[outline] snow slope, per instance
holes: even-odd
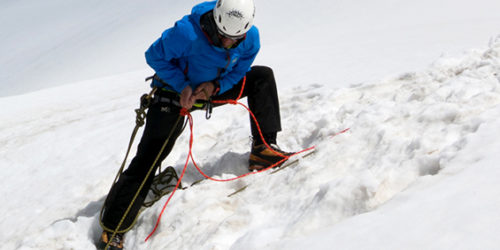
[[[342,87],[355,83],[376,81],[391,74],[426,68],[427,64],[442,54],[456,54],[468,49],[486,45],[489,38],[498,34],[500,25],[500,2],[493,0],[440,0],[404,1],[388,0],[370,1],[366,0],[344,1],[318,0],[308,4],[303,1],[256,0],[257,14],[256,23],[260,29],[263,46],[256,63],[278,67],[276,73],[282,87],[313,83],[319,83]],[[202,1],[186,0],[145,0],[141,1],[119,0],[100,1],[96,0],[53,0],[41,1],[33,0],[13,1],[0,1],[0,96],[19,94],[50,87],[146,69],[143,57],[144,51],[165,29],[191,10],[192,5]]]
[[[484,50],[475,50],[461,57],[440,59],[426,70],[408,73],[371,84],[335,89],[320,85],[310,85],[281,92],[284,130],[278,138],[284,148],[297,150],[312,144],[318,144],[318,153],[302,160],[297,165],[273,175],[264,173],[226,184],[206,181],[175,195],[155,236],[145,244],[144,239],[151,230],[165,199],[143,213],[135,229],[127,234],[126,249],[300,249],[309,246],[318,249],[329,249],[333,244],[345,249],[496,249],[499,242],[497,237],[500,220],[496,212],[500,208],[497,160],[500,116],[500,38]],[[100,206],[124,151],[115,150],[126,146],[127,134],[132,129],[134,98],[146,88],[136,85],[143,71],[101,80],[77,83],[83,90],[58,98],[62,93],[75,87],[70,85],[21,96],[4,98],[1,103],[12,105],[2,113],[8,123],[2,123],[2,161],[19,167],[6,169],[1,181],[20,188],[2,189],[2,197],[11,197],[2,208],[2,214],[9,214],[2,222],[4,248],[35,249],[91,249],[100,231],[97,219]],[[212,120],[204,121],[200,112],[195,114],[195,156],[208,174],[226,178],[244,173],[248,154],[248,122],[244,111],[232,105],[215,110]],[[186,155],[187,136],[183,136],[167,164],[173,164],[179,172]],[[188,184],[201,178],[191,165],[184,182]],[[226,196],[247,183],[252,183],[245,191],[231,197]],[[39,105],[29,108],[17,105],[28,98]],[[328,135],[348,127],[351,131],[328,140]],[[30,232],[30,238],[19,238],[24,230]],[[44,154],[35,153],[43,147]]]
[[[24,0],[22,1],[1,1],[0,6],[0,56],[0,96],[19,94],[54,86],[103,77],[144,69],[144,51],[159,35],[162,30],[173,24],[175,20],[186,13],[196,1],[191,0],[177,1],[152,0],[132,1],[111,0],[107,1],[91,0],[82,1],[74,0],[50,0],[46,1]]]
[[[142,241],[152,229],[165,199],[142,215],[136,228],[127,235],[127,249],[329,249],[333,246],[340,249],[500,249],[498,237],[500,201],[498,197],[499,105],[499,39],[487,41],[498,34],[500,2],[490,0],[468,1],[421,1],[412,3],[389,0],[377,1],[319,1],[305,7],[302,1],[289,1],[285,12],[281,1],[257,1],[258,15],[256,22],[261,31],[263,47],[256,63],[271,65],[275,70],[279,84],[284,130],[278,137],[283,149],[296,150],[318,143],[318,153],[275,175],[260,174],[227,184],[206,182],[175,195],[156,234],[147,244]],[[143,52],[161,31],[187,12],[196,1],[84,1],[43,1],[26,0],[0,2],[0,169],[0,195],[4,200],[0,206],[0,249],[91,249],[100,232],[97,220],[98,212],[121,161],[134,123],[134,112],[140,94],[149,90],[143,79],[152,72],[143,62]],[[195,113],[195,156],[208,174],[225,178],[245,173],[249,146],[247,113],[239,107],[229,106],[216,109],[211,121],[205,121],[202,113]],[[187,153],[187,130],[164,165],[174,165],[179,172]],[[201,178],[191,165],[184,182],[188,184]],[[348,127],[350,132],[328,140],[328,135]],[[228,194],[250,183],[245,191],[229,198]]]

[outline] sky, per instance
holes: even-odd
[[[406,2],[385,0],[374,3],[370,1],[317,1],[313,4],[257,0],[256,24],[261,32],[262,48],[255,63],[272,66],[278,80],[283,127],[277,141],[284,150],[297,150],[316,145],[316,153],[275,174],[262,173],[224,184],[207,181],[176,193],[166,210],[158,230],[148,242],[143,241],[151,231],[167,197],[141,214],[136,227],[127,234],[125,249],[327,249],[333,246],[339,249],[499,249],[500,195],[498,162],[500,134],[500,31],[497,1],[432,1]],[[0,249],[93,249],[101,231],[98,222],[99,210],[124,155],[134,123],[134,112],[141,94],[150,91],[143,78],[152,73],[143,60],[144,51],[161,33],[200,1],[45,1],[24,0],[0,2],[0,146],[0,194],[5,200],[0,207]],[[203,113],[194,113],[194,157],[210,176],[224,179],[245,174],[250,145],[247,112],[239,106],[224,106],[215,110],[211,120],[205,120]],[[187,129],[164,164],[182,172],[186,157],[189,134]],[[188,185],[202,178],[190,164],[183,182]],[[247,189],[233,196],[227,196],[246,185]],[[348,132],[330,137],[348,127]]]

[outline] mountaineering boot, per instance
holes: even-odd
[[[249,171],[257,170],[258,171],[266,168],[282,160],[287,156],[293,155],[293,152],[287,152],[283,151],[275,144],[270,144],[270,149],[264,144],[257,145],[256,146],[254,142],[252,148],[250,155],[249,162]],[[284,161],[274,167],[278,167],[282,165],[286,161]]]
[[[99,242],[97,245],[97,249],[101,250],[119,250],[123,249],[124,241],[124,235],[121,233],[116,233],[109,246],[107,249],[105,249],[106,245],[108,245],[109,240],[113,234],[114,233],[103,231]]]

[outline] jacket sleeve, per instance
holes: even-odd
[[[254,31],[252,32],[251,37],[246,37],[252,39],[245,49],[246,53],[242,54],[239,60],[230,72],[219,80],[220,88],[219,95],[230,89],[240,81],[246,74],[249,70],[259,51],[260,47],[259,35],[257,30],[254,26]]]
[[[181,93],[184,88],[190,83],[184,74],[178,59],[186,54],[191,43],[187,33],[183,29],[183,25],[178,22],[175,26],[163,32],[162,36],[151,45],[145,53],[146,60],[149,66],[154,69],[156,73],[161,79],[169,84],[176,92]]]

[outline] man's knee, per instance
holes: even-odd
[[[252,66],[252,71],[261,78],[264,78],[273,77],[273,71],[270,67],[266,66],[262,66],[258,65],[260,66]]]

